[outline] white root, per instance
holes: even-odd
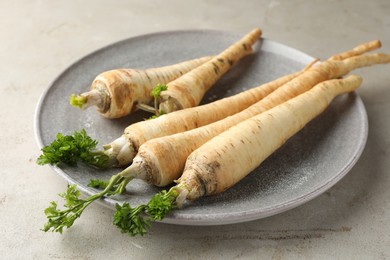
[[[131,142],[129,142],[127,138],[123,135],[122,136],[118,138],[112,142],[108,144],[103,146],[103,147],[105,151],[104,152],[110,159],[114,159],[116,160],[118,165],[126,165],[131,163],[132,162],[132,158],[134,158],[136,152]]]
[[[185,188],[184,188],[179,185],[175,187],[175,189],[179,194],[176,199],[175,201],[175,205],[179,208],[181,208],[185,202],[188,194],[190,192]]]

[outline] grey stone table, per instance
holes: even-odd
[[[1,148],[0,217],[0,259],[145,259],[390,259],[390,206],[390,159],[390,112],[390,66],[380,66],[357,71],[364,79],[364,85],[358,92],[366,106],[369,122],[369,133],[366,147],[359,161],[341,181],[320,196],[299,207],[271,217],[245,223],[219,226],[184,226],[156,223],[148,236],[132,238],[119,233],[116,227],[112,225],[112,210],[94,203],[77,222],[77,226],[60,235],[55,233],[44,233],[39,230],[45,221],[43,210],[66,186],[66,182],[49,167],[36,166],[35,161],[40,152],[35,140],[33,126],[34,110],[41,94],[58,74],[77,59],[108,44],[134,36],[159,31],[183,29],[216,29],[244,33],[255,27],[262,27],[265,37],[285,44],[319,58],[325,58],[332,54],[370,40],[379,39],[383,42],[382,52],[390,53],[390,2],[386,0],[364,1],[319,1],[205,1],[106,1],[102,0],[72,1],[33,1],[0,1],[0,62],[1,119],[0,144]]]

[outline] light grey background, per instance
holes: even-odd
[[[285,44],[314,56],[324,59],[335,53],[369,40],[380,39],[383,44],[381,51],[390,53],[390,4],[387,0],[367,1],[129,1],[19,1],[0,1],[0,58],[1,122],[0,143],[3,154],[0,159],[2,172],[0,186],[0,258],[8,259],[134,259],[172,258],[193,259],[205,258],[230,259],[385,259],[390,257],[390,229],[388,222],[390,216],[389,137],[390,65],[362,69],[355,72],[364,77],[364,84],[358,91],[367,109],[370,127],[367,145],[360,160],[348,175],[324,194],[297,208],[269,218],[236,225],[204,227],[194,227],[156,224],[150,234],[144,237],[130,238],[119,233],[116,227],[111,224],[112,211],[99,205],[92,205],[77,222],[76,226],[62,235],[38,231],[45,221],[42,210],[66,188],[66,182],[48,167],[39,167],[34,162],[40,152],[34,139],[33,124],[34,110],[41,94],[56,76],[77,59],[103,46],[132,36],[165,30],[188,29],[216,29],[244,33],[255,27],[262,27],[265,37]]]

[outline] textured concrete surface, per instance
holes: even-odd
[[[390,65],[355,71],[364,77],[363,87],[358,91],[366,106],[370,127],[367,145],[360,160],[347,176],[325,193],[300,207],[272,217],[246,223],[222,226],[196,227],[156,224],[148,236],[133,238],[123,235],[111,224],[112,211],[99,205],[92,205],[74,227],[63,234],[45,233],[39,230],[45,221],[43,209],[65,189],[66,183],[48,167],[39,167],[35,163],[39,150],[34,139],[33,124],[34,110],[40,96],[55,76],[77,59],[107,44],[133,36],[158,31],[180,29],[216,29],[246,32],[254,27],[261,27],[266,37],[322,58],[369,40],[380,39],[383,44],[382,52],[390,53],[390,2],[386,0],[364,1],[359,0],[339,1],[221,1],[211,0],[189,1],[113,1],[95,0],[79,1],[18,0],[14,1],[0,1],[0,64],[1,118],[0,143],[2,154],[0,158],[1,171],[0,194],[0,259],[134,259],[359,259],[390,259],[390,227],[388,223],[390,216],[390,159],[390,120]]]

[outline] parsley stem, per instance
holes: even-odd
[[[72,226],[75,220],[80,217],[82,213],[92,202],[105,196],[110,196],[120,192],[124,192],[124,189],[129,180],[119,174],[115,174],[117,175],[112,176],[104,190],[89,197],[85,199],[79,199],[80,192],[76,189],[76,185],[68,185],[67,192],[59,195],[67,201],[65,205],[66,209],[62,210],[58,209],[56,202],[51,202],[49,207],[45,209],[45,213],[47,217],[48,221],[44,226],[43,231],[48,231],[51,229],[55,232],[60,232],[61,234],[64,227],[68,228]]]
[[[122,177],[123,179],[120,183],[117,189],[116,188],[116,193],[118,194],[122,194],[126,191],[126,187],[128,183],[132,180],[132,178],[128,178]]]
[[[113,191],[112,193],[113,188],[115,185],[119,185],[125,180],[124,177],[119,174],[116,174],[111,177],[108,184],[104,190],[90,197],[92,200],[95,200],[100,198],[107,194],[113,195],[114,194],[115,194],[118,189],[115,189],[114,193]]]

